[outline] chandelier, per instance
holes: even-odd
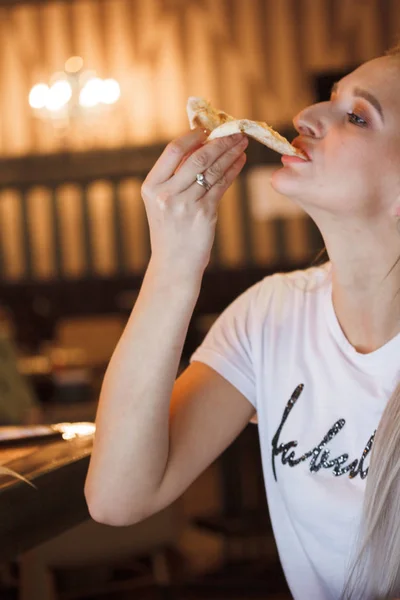
[[[118,101],[120,94],[120,87],[116,79],[102,79],[97,76],[95,71],[83,69],[83,59],[78,56],[72,56],[65,62],[64,71],[54,73],[48,83],[36,83],[29,92],[29,103],[34,112],[35,116],[47,121],[51,121],[56,128],[63,129],[67,127],[74,121],[79,121],[91,115],[102,113]]]

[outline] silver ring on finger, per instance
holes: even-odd
[[[203,187],[204,187],[207,192],[211,189],[212,185],[207,181],[204,174],[202,173],[200,173],[196,175],[196,183],[197,183]]]

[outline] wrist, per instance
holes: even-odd
[[[187,296],[199,296],[203,275],[203,271],[198,272],[194,269],[191,270],[186,267],[183,269],[174,265],[173,267],[165,264],[161,265],[151,257],[147,268],[145,277],[146,281],[151,287],[159,289],[160,291]]]

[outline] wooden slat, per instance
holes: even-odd
[[[25,268],[24,271],[25,278],[29,280],[32,279],[33,273],[33,265],[31,249],[31,235],[29,223],[28,208],[28,197],[26,189],[22,189],[20,198],[21,208],[22,241],[24,264]]]
[[[125,252],[122,234],[123,222],[119,192],[119,181],[112,181],[112,224],[114,235],[114,240],[115,246],[114,250],[116,261],[116,273],[122,273],[126,271]]]
[[[243,261],[243,265],[247,266],[254,263],[254,251],[251,233],[252,226],[250,208],[250,200],[248,190],[248,181],[247,176],[248,172],[245,171],[243,176],[239,177],[237,181],[238,187],[238,191],[240,200],[238,210],[238,215],[241,225],[243,240],[243,250],[244,254]]]
[[[94,266],[92,239],[91,224],[89,204],[88,193],[88,183],[81,186],[81,206],[83,229],[83,245],[84,249],[85,271],[85,275],[89,277],[93,276]]]
[[[51,220],[53,236],[54,250],[54,273],[55,277],[60,277],[62,274],[62,258],[61,235],[61,219],[58,200],[57,197],[57,188],[53,187],[51,190]]]
[[[6,275],[5,268],[5,252],[4,248],[5,244],[4,241],[3,236],[0,236],[0,279],[4,279]],[[4,230],[4,224],[2,220],[2,212],[0,208],[0,231],[3,232]],[[0,197],[0,201],[1,203],[1,199]]]
[[[140,194],[141,182],[140,178],[126,178],[120,182],[119,189],[119,197],[121,212],[123,216],[122,220],[121,235],[123,240],[124,256],[124,262],[128,273],[143,273],[150,257],[150,245],[148,237],[148,230],[147,219],[143,202]]]
[[[54,263],[55,256],[54,241],[54,223],[52,217],[52,193],[50,188],[41,186],[29,189],[27,196],[27,218],[29,226],[29,250],[32,257],[32,278],[39,279],[54,279],[55,274]]]
[[[286,222],[284,218],[279,217],[274,219],[272,223],[274,235],[274,247],[277,259],[280,262],[284,262],[287,257],[286,245],[285,232],[285,226]]]
[[[116,273],[115,240],[115,229],[113,226],[113,192],[111,183],[109,181],[99,180],[90,184],[87,188],[88,216],[90,227],[90,234],[88,235],[87,250],[90,245],[90,260],[93,262],[87,264],[93,269],[89,273],[93,276],[109,276]]]
[[[18,191],[14,189],[4,189],[0,195],[0,216],[1,236],[4,254],[4,277],[5,281],[11,281],[21,279],[24,275],[23,236],[22,224],[20,195]]]
[[[273,246],[273,238],[272,225],[271,221],[266,221],[255,219],[253,218],[251,222],[251,235],[253,264],[259,266],[264,266],[273,263],[275,258],[275,250]]]
[[[60,238],[62,261],[62,273],[65,278],[76,278],[83,277],[85,272],[84,232],[83,227],[81,193],[80,186],[70,183],[60,185],[57,189],[57,208],[60,218]]]
[[[311,257],[314,252],[314,248],[308,236],[309,217],[305,214],[286,219],[286,243],[288,259],[294,262],[298,262],[305,261]]]
[[[217,224],[217,229],[219,228],[221,243],[221,267],[242,268],[246,262],[246,251],[244,243],[244,232],[240,209],[241,203],[240,192],[240,188],[236,179],[223,197],[219,208],[219,218]]]

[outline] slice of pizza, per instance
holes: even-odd
[[[191,129],[198,127],[205,128],[212,131],[225,123],[235,121],[235,118],[220,110],[215,109],[211,104],[201,97],[189,97],[187,104],[187,112]]]
[[[308,161],[308,158],[301,150],[291,145],[289,141],[274,130],[264,122],[253,121],[248,119],[236,119],[223,111],[215,109],[211,104],[201,97],[189,97],[187,105],[187,112],[191,129],[202,127],[211,131],[208,140],[231,135],[237,133],[244,133],[270,148],[282,154],[300,157]]]

